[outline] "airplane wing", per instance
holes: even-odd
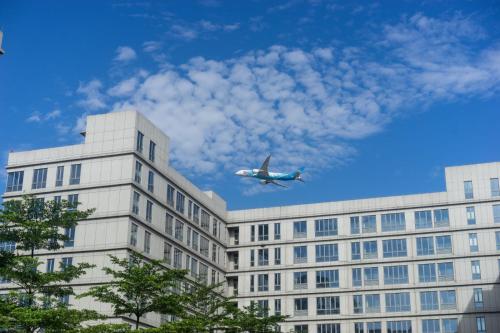
[[[271,155],[269,155],[265,160],[260,169],[258,174],[262,176],[266,176],[270,175],[268,173],[269,160],[270,162]]]
[[[273,180],[269,180],[268,182],[273,184],[279,186],[283,187],[288,188],[288,186],[286,186],[277,182]]]

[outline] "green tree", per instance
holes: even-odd
[[[62,300],[65,296],[74,295],[73,288],[68,284],[73,280],[82,276],[91,265],[84,263],[76,265],[60,266],[59,271],[43,273],[39,268],[42,263],[36,255],[37,250],[56,250],[64,246],[64,242],[69,240],[63,230],[76,227],[79,220],[85,220],[94,210],[79,211],[76,206],[65,201],[58,203],[51,201],[46,202],[32,196],[26,196],[19,200],[11,200],[4,203],[4,207],[0,212],[0,241],[16,245],[16,252],[4,256],[5,259],[0,267],[0,276],[10,280],[16,287],[0,302],[0,324],[14,332],[22,331],[31,333],[42,329],[46,332],[61,332],[79,327],[82,322],[93,319],[102,318],[96,312],[87,310],[82,311],[69,308]]]
[[[153,260],[147,261],[140,257],[136,254],[132,253],[129,258],[121,259],[110,255],[112,263],[119,268],[117,269],[106,267],[102,270],[113,279],[111,282],[104,285],[93,287],[87,292],[80,295],[79,298],[90,296],[101,302],[111,304],[115,315],[127,315],[135,317],[135,328],[139,329],[140,319],[147,313],[154,312],[166,314],[179,315],[183,312],[182,301],[183,296],[173,291],[177,290],[186,273],[184,270],[165,269],[161,261]]]

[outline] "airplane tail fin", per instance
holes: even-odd
[[[293,179],[298,180],[304,182],[304,181],[301,177],[301,175],[304,171],[304,167],[299,168],[295,173],[294,176],[295,178]]]

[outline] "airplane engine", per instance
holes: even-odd
[[[269,182],[265,180],[261,180],[258,182],[262,185],[267,185]]]

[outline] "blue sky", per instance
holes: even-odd
[[[147,115],[171,137],[171,156],[173,165],[201,188],[214,190],[227,200],[230,208],[235,209],[439,191],[444,190],[444,166],[499,160],[500,125],[500,6],[497,1],[346,2],[322,1],[205,1],[71,1],[0,1],[0,26],[3,30],[6,55],[0,58],[0,110],[2,117],[0,136],[0,159],[5,165],[8,152],[78,143],[86,115],[135,108]],[[239,168],[258,167],[269,152],[273,155],[271,169],[286,171],[306,166],[305,183],[294,184],[288,189],[265,187],[232,175]],[[6,186],[3,173],[0,188]]]

